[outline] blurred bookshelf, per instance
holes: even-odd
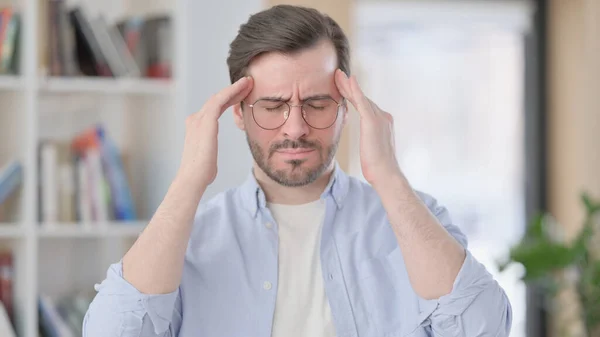
[[[22,227],[18,225],[16,225],[12,223],[0,223],[0,241],[1,239],[14,238],[22,238],[26,235]]]
[[[22,78],[18,76],[12,75],[0,75],[0,90],[21,90],[24,88],[24,84]]]
[[[104,237],[127,238],[136,238],[143,230],[148,223],[140,221],[138,222],[133,222],[119,223],[115,222],[95,223],[61,223],[47,224],[46,226],[38,228],[37,232],[38,238],[100,238]]]
[[[49,77],[41,79],[39,83],[39,90],[48,93],[89,93],[112,94],[128,94],[151,95],[171,95],[173,90],[172,81],[168,80],[154,79],[114,79],[98,77],[80,78]]]
[[[0,336],[34,337],[51,335],[80,336],[83,315],[94,293],[94,284],[101,282],[110,264],[118,261],[144,229],[167,189],[176,164],[172,158],[179,141],[178,117],[182,104],[181,47],[181,18],[184,14],[183,1],[157,0],[0,0],[0,305]]]

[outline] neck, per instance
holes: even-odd
[[[289,187],[281,185],[270,178],[254,163],[253,168],[254,176],[265,194],[267,202],[280,204],[295,205],[308,203],[319,199],[324,190],[328,184],[334,169],[334,164],[333,161],[329,168],[315,181],[307,185],[298,187]]]

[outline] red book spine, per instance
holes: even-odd
[[[11,321],[13,321],[13,293],[12,289],[13,285],[13,269],[12,256],[10,252],[4,252],[0,254],[0,300],[3,304]]]

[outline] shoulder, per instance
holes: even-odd
[[[347,197],[352,202],[359,202],[369,204],[376,204],[382,207],[380,198],[375,189],[368,183],[362,180],[352,176],[348,176],[348,192]],[[428,193],[417,189],[413,189],[414,192],[425,206],[433,213],[437,215],[446,211],[445,207],[439,203],[435,197]]]
[[[368,183],[361,179],[349,175],[347,180],[348,190],[346,197],[350,204],[359,204],[377,206],[383,207],[380,197],[374,188]],[[426,205],[428,209],[434,213],[438,213],[443,207],[431,194],[415,189],[414,191],[424,205]]]
[[[377,214],[385,214],[385,210],[379,196],[373,187],[366,182],[358,178],[349,176],[348,179],[348,190],[345,203],[348,207],[348,209],[359,212],[365,212]],[[415,189],[412,189],[423,204],[437,219],[442,226],[456,239],[465,247],[469,244],[466,236],[454,222],[448,209],[442,204],[430,193]]]

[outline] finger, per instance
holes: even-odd
[[[342,95],[345,98],[353,105],[356,110],[358,110],[357,105],[352,93],[349,80],[346,74],[342,70],[338,69],[335,75],[335,80],[338,90]],[[361,113],[359,110],[359,114]]]
[[[249,95],[253,88],[253,79],[250,77],[248,77],[248,83],[247,83],[245,88],[236,95],[233,97],[228,101],[226,103],[223,109],[224,110],[234,105],[239,103]]]
[[[347,75],[340,69],[337,69],[334,76],[336,85],[338,90],[342,95],[342,96],[351,101],[352,101],[351,92],[349,86]]]
[[[382,109],[374,102],[369,98],[367,96],[367,99],[372,109],[375,114],[388,115],[391,117],[391,115]],[[383,116],[385,117],[389,120],[388,116]]]
[[[242,100],[245,96],[241,97],[244,92],[247,91],[250,85],[251,79],[247,77],[242,77],[237,81],[221,90],[211,98],[207,104],[208,109],[207,113],[214,114],[218,117],[230,106],[236,103],[230,103],[236,101],[236,99]]]
[[[355,76],[352,76],[349,81],[350,87],[355,103],[353,103],[357,109],[360,113],[365,115],[371,113],[369,114],[374,114],[374,109],[369,102],[369,101],[362,91],[357,81]]]

